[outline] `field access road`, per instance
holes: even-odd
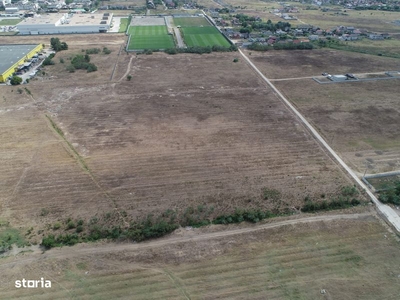
[[[179,243],[197,242],[212,239],[223,238],[236,235],[249,233],[286,226],[300,224],[318,222],[323,222],[339,220],[353,220],[373,217],[374,215],[370,213],[360,213],[356,214],[323,215],[301,218],[292,219],[281,221],[275,221],[270,218],[270,223],[262,224],[241,228],[222,231],[203,233],[194,231],[186,231],[183,236],[161,238],[139,243],[121,243],[123,244],[110,243],[97,245],[89,244],[81,244],[70,247],[54,248],[43,253],[37,245],[33,253],[24,253],[26,258],[18,257],[18,260],[4,263],[0,260],[0,269],[7,269],[16,265],[27,264],[35,260],[52,259],[56,258],[61,259],[75,257],[81,257],[84,255],[101,254],[108,253],[112,254],[121,251],[132,251],[158,247],[162,247]],[[26,250],[25,248],[20,250]]]
[[[390,222],[399,233],[400,231],[400,217],[390,206],[380,203],[376,197],[360,179],[355,173],[339,156],[328,144],[317,131],[306,119],[290,102],[271,82],[268,78],[261,73],[261,72],[239,48],[239,52],[246,61],[274,91],[286,105],[301,121],[308,129],[317,140],[333,157],[345,170],[356,182],[359,186],[365,190],[368,195],[375,204],[378,209],[388,222]]]
[[[186,46],[183,41],[179,28],[175,27],[173,27],[173,28],[177,42],[178,46],[178,48],[186,48]]]

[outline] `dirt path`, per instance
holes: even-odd
[[[315,222],[351,219],[356,219],[371,216],[373,215],[370,213],[362,213],[358,214],[330,215],[325,215],[301,218],[275,222],[243,228],[223,231],[192,235],[159,239],[140,243],[127,243],[121,244],[109,243],[109,244],[93,246],[89,244],[79,245],[71,247],[67,247],[52,249],[47,251],[42,254],[38,254],[38,250],[31,254],[33,256],[25,259],[19,259],[15,261],[0,264],[0,269],[8,268],[17,264],[28,264],[33,261],[39,260],[56,258],[61,259],[75,257],[80,257],[83,255],[89,255],[107,253],[114,253],[118,251],[132,251],[165,246],[180,243],[201,241],[211,239],[221,238],[275,228],[285,226],[292,225]]]
[[[127,70],[123,76],[117,81],[120,82],[121,82],[125,77],[126,79],[129,74],[131,70],[131,63],[134,57],[135,56],[131,56],[128,64]]]

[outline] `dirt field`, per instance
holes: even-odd
[[[141,249],[134,245],[123,244],[115,246],[106,244],[88,248],[82,245],[48,252],[44,255],[32,253],[21,254],[16,258],[2,259],[0,265],[1,295],[6,298],[33,299],[77,298],[82,299],[114,299],[118,297],[128,299],[221,299],[398,299],[400,295],[398,287],[400,268],[399,242],[374,216],[361,216],[357,219],[335,220],[283,226],[226,237],[200,239],[205,233],[184,230],[163,241],[150,242]],[[20,278],[35,279],[40,276],[52,281],[52,289],[15,289],[14,282]],[[190,237],[194,241],[168,243],[168,239]]]
[[[88,219],[98,214],[115,209],[141,219],[150,213],[158,214],[170,209],[182,212],[189,207],[205,206],[213,211],[213,216],[233,211],[237,208],[287,209],[292,210],[302,206],[306,196],[317,200],[323,194],[329,197],[337,193],[341,186],[351,184],[283,105],[243,62],[233,63],[236,53],[204,55],[184,55],[170,56],[162,54],[132,56],[124,53],[118,57],[118,50],[125,41],[125,35],[92,35],[89,43],[86,36],[62,36],[61,40],[69,43],[69,50],[58,54],[54,59],[57,64],[45,68],[46,75],[41,75],[26,86],[32,94],[32,98],[25,92],[18,94],[15,87],[0,87],[3,96],[1,125],[3,129],[2,160],[4,184],[1,190],[2,219],[10,220],[14,226],[35,227],[34,241],[40,242],[41,235],[36,235],[36,230],[68,217]],[[109,55],[91,55],[91,61],[98,66],[98,71],[93,73],[82,71],[68,73],[65,69],[69,58],[86,48],[107,46],[113,52]],[[279,201],[263,200],[262,192],[264,188],[278,190],[281,195]],[[62,131],[70,146],[58,135],[45,115],[49,116]],[[111,75],[118,58],[118,65],[112,80]],[[21,42],[33,41],[34,37],[25,37]],[[133,77],[131,81],[126,80],[128,73]]]
[[[311,120],[314,125],[318,127],[330,145],[340,152],[353,169],[363,174],[368,167],[367,173],[375,173],[396,170],[400,167],[399,155],[400,151],[399,134],[400,107],[397,100],[399,91],[398,80],[361,82],[321,85],[309,78],[301,78],[327,72],[334,74],[375,72],[399,69],[400,60],[396,59],[385,58],[337,51],[303,51],[259,54],[252,52],[250,57],[269,78],[298,78],[292,80],[274,81],[275,85],[286,95],[289,100],[293,101],[303,114]]]

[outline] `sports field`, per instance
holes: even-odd
[[[215,27],[211,26],[205,27],[182,27],[181,30],[183,34],[185,42],[187,46],[203,46],[201,47],[210,46],[215,46],[213,45],[228,47],[230,46],[229,42],[223,36]]]
[[[175,16],[174,21],[175,26],[187,27],[202,26],[213,26],[203,17],[176,17]]]
[[[130,39],[129,41],[128,50],[132,50],[149,49],[154,50],[161,49],[174,48],[175,46],[173,38],[170,34],[169,36],[165,26],[131,26],[129,29]]]

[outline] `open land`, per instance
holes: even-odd
[[[168,34],[167,27],[163,25],[161,26],[131,26],[128,31],[130,35],[130,39],[128,47],[129,50],[134,50],[153,49],[151,50],[174,48],[174,41],[172,36]]]
[[[93,73],[80,72],[68,73],[58,59],[63,58],[67,63],[70,56],[94,45],[84,36],[62,36],[69,45],[69,50],[56,54],[54,66],[46,67],[46,76],[40,76],[28,86],[32,97],[24,93],[20,95],[11,87],[2,86],[3,163],[2,216],[16,226],[44,227],[69,217],[87,219],[113,210],[123,212],[135,218],[142,218],[151,213],[158,215],[170,208],[182,213],[189,207],[205,206],[212,212],[211,217],[224,213],[231,213],[237,208],[255,208],[275,210],[296,210],[304,204],[305,197],[318,200],[323,194],[328,198],[337,194],[342,186],[351,183],[278,99],[254,74],[243,62],[232,63],[235,53],[221,53],[199,56],[186,54],[171,56],[162,53],[135,56],[117,53],[124,42],[124,35],[105,35],[97,45],[105,45],[113,52],[109,55],[100,54],[91,56],[91,61],[98,66],[98,71]],[[282,195],[277,201],[265,201],[261,193],[265,188],[276,190]],[[56,124],[74,150],[56,133],[46,115]],[[37,41],[37,37],[24,37],[20,42]],[[116,70],[112,80],[108,82],[118,58]],[[132,77],[131,82],[125,79],[129,73]],[[32,239],[40,239],[36,232]],[[14,136],[20,137],[17,143]]]
[[[400,271],[399,239],[392,234],[372,215],[351,215],[345,219],[334,218],[321,221],[279,226],[279,222],[266,224],[268,229],[240,233],[240,228],[232,226],[220,235],[202,229],[182,230],[167,238],[142,244],[117,244],[80,245],[69,248],[55,249],[46,253],[47,258],[39,260],[41,253],[26,253],[0,261],[0,279],[4,283],[0,289],[1,294],[7,298],[36,299],[85,298],[107,299],[119,297],[129,299],[134,295],[136,299],[266,299],[394,299],[400,296],[398,286]],[[36,278],[38,273],[52,281],[52,289],[15,289],[13,285],[15,278],[21,278],[21,273],[27,278]],[[226,235],[231,231],[238,230],[235,235]]]
[[[250,57],[269,78],[292,78],[294,79],[273,82],[300,110],[320,131],[330,145],[342,155],[355,171],[364,173],[367,167],[367,173],[375,173],[398,170],[400,166],[399,155],[400,151],[399,134],[400,107],[398,102],[399,84],[397,79],[385,81],[356,82],[339,84],[320,85],[309,78],[302,78],[327,72],[331,74],[360,73],[394,70],[400,68],[400,61],[396,59],[345,52],[325,50],[314,50],[310,51],[300,51],[262,54],[253,52]]]

